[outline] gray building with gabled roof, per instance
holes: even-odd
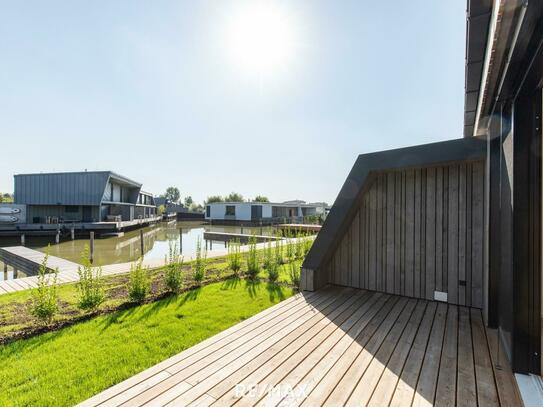
[[[85,223],[115,221],[129,221],[156,216],[156,208],[152,194],[142,191],[142,184],[110,171],[87,171],[83,172],[73,172],[26,174],[18,174],[14,176],[14,187],[15,203],[26,205],[27,223],[53,223],[76,222]]]

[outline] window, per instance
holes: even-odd
[[[79,212],[79,208],[80,207],[71,205],[69,206],[65,206],[65,212],[68,213],[77,213]]]
[[[206,208],[206,217],[210,217],[210,205],[207,205]]]
[[[225,216],[235,216],[235,206],[233,205],[226,205],[225,212]]]

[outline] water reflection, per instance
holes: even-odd
[[[143,229],[144,239],[144,259],[163,259],[169,251],[170,242],[179,244],[182,235],[182,254],[188,257],[195,253],[198,238],[202,239],[202,245],[204,231],[211,232],[242,233],[240,226],[213,226],[190,222],[179,222],[170,224],[158,224]],[[102,265],[121,263],[137,260],[141,255],[140,229],[126,233],[121,237],[111,237],[95,240],[94,265]],[[45,252],[49,246],[49,254],[79,263],[82,250],[89,239],[80,239],[64,241],[58,244],[54,244],[54,238],[34,237],[27,237],[25,246]],[[254,233],[267,235],[272,233],[270,228],[249,227],[243,226],[243,233]],[[0,238],[0,247],[19,245],[20,241],[15,238]],[[223,242],[214,242],[213,248],[225,247]],[[0,273],[0,281],[3,277],[3,273]],[[8,276],[11,278],[11,268]]]

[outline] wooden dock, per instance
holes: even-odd
[[[0,248],[0,261],[7,265],[11,266],[15,269],[24,273],[27,275],[36,275],[45,257],[45,253],[22,246],[14,246],[12,247],[8,247]],[[50,272],[56,269],[60,272],[68,272],[77,271],[79,264],[54,256],[49,255],[47,266],[48,271]]]
[[[298,294],[100,393],[84,402],[79,406],[197,406],[278,406],[343,406],[408,406],[412,405],[483,406],[521,406],[522,402],[512,372],[502,353],[501,360],[497,359],[495,333],[484,326],[481,310],[472,308],[363,290],[333,286],[311,293]]]
[[[225,242],[234,241],[238,241],[242,244],[247,244],[251,238],[255,238],[257,243],[272,241],[283,239],[273,236],[260,235],[242,234],[231,233],[215,232],[204,232],[204,240],[209,241]]]
[[[275,227],[279,230],[284,234],[290,231],[294,233],[300,233],[298,232],[307,233],[319,233],[322,227],[321,225],[307,224],[280,224]]]

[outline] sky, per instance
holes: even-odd
[[[200,203],[209,195],[225,195],[235,190],[248,199],[262,194],[274,201],[297,199],[333,202],[358,154],[462,137],[464,80],[465,1],[453,0],[340,1],[320,0],[274,1],[257,0],[119,1],[50,1],[0,2],[0,191],[13,192],[13,174],[34,172],[112,170],[144,184],[144,189],[158,195],[171,185]]]

